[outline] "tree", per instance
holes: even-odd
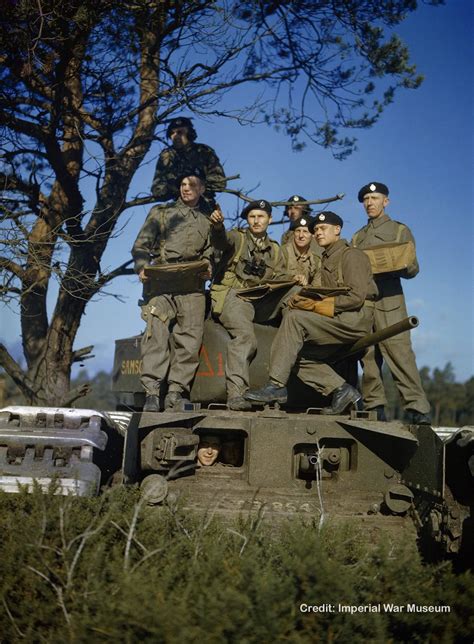
[[[392,28],[417,6],[413,0],[355,0],[278,2],[215,0],[10,0],[4,3],[0,35],[2,68],[0,98],[2,217],[2,248],[0,260],[4,278],[1,293],[6,302],[18,301],[21,317],[21,334],[26,366],[23,370],[4,346],[0,345],[0,362],[30,402],[68,405],[83,391],[70,391],[71,363],[86,357],[91,348],[74,350],[74,340],[87,304],[115,277],[127,271],[126,264],[103,272],[100,260],[109,241],[116,234],[118,218],[128,208],[153,199],[128,197],[130,182],[157,135],[158,126],[182,110],[268,124],[285,129],[296,149],[304,145],[304,137],[332,150],[341,159],[353,149],[354,141],[345,131],[372,126],[399,87],[415,88],[421,83],[404,44],[394,34],[386,41],[384,28]],[[225,111],[218,104],[223,94],[244,83],[256,86],[254,103]],[[55,280],[58,290],[54,311],[48,316],[45,296]],[[95,203],[86,207],[86,196],[95,191]]]

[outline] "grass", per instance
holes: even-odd
[[[474,633],[474,582],[471,574],[454,575],[449,565],[424,566],[409,544],[366,544],[363,533],[349,526],[311,526],[290,522],[277,531],[253,516],[242,517],[232,524],[221,522],[210,513],[200,517],[186,515],[180,508],[168,507],[159,512],[143,505],[136,488],[113,488],[100,498],[82,499],[40,493],[12,495],[0,494],[1,573],[0,580],[0,642],[25,642],[271,642],[462,641]],[[450,614],[380,612],[348,614],[336,612],[301,613],[299,605],[374,605],[385,602],[400,605],[450,605]]]

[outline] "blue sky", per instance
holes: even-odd
[[[415,280],[403,281],[409,313],[420,317],[420,327],[411,333],[419,366],[442,367],[449,361],[453,363],[457,379],[463,381],[474,374],[473,355],[473,169],[474,3],[470,0],[447,0],[447,5],[436,8],[423,5],[395,30],[409,46],[412,59],[426,79],[417,91],[399,91],[395,101],[372,129],[358,132],[358,149],[345,161],[335,161],[329,152],[310,144],[301,152],[292,152],[289,139],[265,126],[243,127],[232,121],[221,120],[212,122],[194,119],[199,139],[215,148],[228,175],[239,173],[241,178],[231,186],[248,190],[257,186],[251,195],[274,201],[283,200],[295,192],[313,200],[345,192],[344,200],[330,207],[345,220],[344,233],[348,238],[366,222],[365,212],[357,200],[358,188],[370,181],[381,181],[389,185],[391,201],[388,211],[392,217],[407,224],[414,233],[421,270]],[[142,328],[137,302],[141,290],[135,277],[123,277],[109,285],[109,292],[120,294],[126,303],[105,296],[89,304],[76,340],[76,348],[94,343],[96,358],[85,363],[90,373],[103,369],[111,370],[115,339],[139,333]],[[127,223],[119,238],[111,241],[103,262],[103,268],[117,266],[127,259],[134,240],[146,216],[148,208],[138,208],[122,214],[122,226]],[[2,338],[12,352],[19,358],[19,320],[17,314],[7,310],[2,317]],[[135,178],[130,194],[148,193],[159,148],[155,146]],[[226,195],[219,200],[225,213],[235,214],[237,199]],[[279,240],[284,227],[272,227],[272,235]],[[274,214],[280,220],[282,208]]]

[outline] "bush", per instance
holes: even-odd
[[[0,625],[3,641],[73,642],[92,641],[146,642],[219,641],[253,642],[286,641],[298,642],[387,640],[421,642],[429,639],[451,641],[474,633],[474,586],[471,574],[455,576],[448,565],[424,567],[412,547],[365,543],[362,533],[350,526],[325,526],[321,529],[291,521],[276,529],[251,515],[227,524],[211,516],[188,516],[178,508],[151,509],[144,507],[135,488],[114,488],[101,497],[92,499],[65,498],[37,490],[32,494],[0,495],[0,516],[2,573],[0,587],[3,610]],[[337,605],[371,606],[386,602],[398,605],[451,605],[451,613],[364,612],[351,615],[337,611]],[[300,611],[300,604],[335,606],[335,611],[305,613]]]

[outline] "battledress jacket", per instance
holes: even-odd
[[[360,310],[366,301],[375,300],[378,291],[373,279],[369,260],[364,253],[350,246],[346,240],[340,239],[329,247],[325,249],[322,256],[321,277],[321,287],[331,287],[344,286],[349,288],[348,293],[335,296],[335,303],[334,310],[335,316],[344,312]]]
[[[203,171],[206,177],[206,197],[212,195],[216,191],[223,189],[226,185],[224,170],[214,150],[206,145],[192,142],[182,149],[176,149],[171,146],[164,149],[159,156],[152,185],[152,195],[159,201],[164,201],[175,199],[179,196],[179,185],[180,179],[197,168]]]
[[[316,286],[320,284],[321,277],[320,273],[321,267],[321,257],[312,252],[311,247],[306,254],[301,254],[296,247],[293,242],[289,242],[281,247],[282,257],[286,273],[293,276],[298,275],[304,275],[308,281],[308,285]]]
[[[209,206],[202,198],[194,208],[185,205],[179,198],[174,204],[153,207],[139,233],[132,249],[132,254],[135,264],[135,272],[139,273],[141,269],[155,261],[155,263],[168,263],[185,262],[200,259],[212,259],[212,249],[209,236],[211,225],[209,218]]]
[[[282,247],[293,242],[294,236],[294,231],[289,229],[282,234],[280,243]],[[323,252],[321,248],[313,237],[311,241],[310,249],[316,256],[321,257]]]
[[[375,302],[375,309],[389,313],[394,312],[394,320],[387,320],[388,324],[395,322],[405,316],[399,309],[405,310],[405,302],[401,282],[401,278],[409,279],[415,277],[419,271],[419,266],[415,257],[415,261],[403,271],[392,273],[385,273],[374,276],[379,292]],[[352,239],[352,245],[363,250],[373,246],[392,243],[397,241],[401,243],[410,241],[414,242],[413,235],[407,226],[391,219],[386,213],[370,220],[365,226],[355,233]]]

